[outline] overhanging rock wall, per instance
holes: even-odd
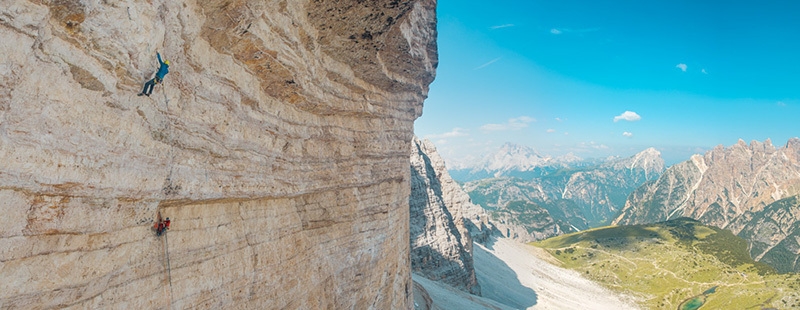
[[[149,309],[160,308],[350,308],[397,309],[410,307],[408,220],[409,141],[437,64],[434,1],[241,1],[115,1],[7,0],[0,5],[0,171],[0,308],[60,307]],[[170,72],[150,97],[135,96],[157,68],[156,50],[171,61]],[[174,220],[167,236],[159,238],[150,230],[157,212]]]

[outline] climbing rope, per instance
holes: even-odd
[[[171,279],[171,271],[168,246],[168,237],[167,230],[164,230],[165,255],[167,267],[169,288],[169,296],[168,300],[169,304],[169,309],[172,309],[173,301],[172,302],[173,291]]]
[[[166,127],[166,131],[168,135],[167,140],[174,139],[173,134],[172,122],[169,117],[169,99],[167,95],[166,88],[166,84],[163,80],[161,89],[164,97],[165,103],[165,117],[167,121]],[[167,177],[168,183],[167,185],[171,187],[172,185],[172,179],[174,159],[175,158],[174,151],[175,147],[173,143],[169,143],[170,147],[168,155],[169,159],[168,166],[168,173]]]

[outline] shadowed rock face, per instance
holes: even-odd
[[[82,308],[260,308],[351,308],[408,309],[411,288],[408,237],[408,145],[436,66],[435,1],[243,1],[153,1],[125,2],[10,0],[0,4],[0,146],[0,308],[42,308],[76,306]],[[157,68],[156,50],[171,62],[170,72],[149,98],[135,96]],[[151,227],[158,211],[173,222],[167,237],[156,238]]]
[[[414,138],[411,147],[411,195],[409,199],[410,213],[410,235],[412,271],[432,280],[439,281],[473,294],[480,295],[481,290],[477,280],[473,264],[473,241],[483,243],[489,242],[491,235],[497,233],[495,226],[489,221],[487,212],[470,201],[469,197],[449,175],[444,162],[430,141]]]

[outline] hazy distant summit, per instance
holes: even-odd
[[[472,201],[491,211],[496,223],[513,224],[521,228],[501,230],[506,236],[526,241],[536,240],[566,232],[572,232],[610,223],[623,207],[629,194],[643,184],[657,179],[665,169],[664,161],[657,150],[651,148],[627,158],[608,158],[599,163],[568,166],[553,166],[538,171],[539,175],[527,178],[512,175],[519,171],[508,171],[510,176],[493,177],[466,182],[464,186]]]
[[[495,151],[478,160],[464,161],[450,165],[448,169],[454,179],[463,182],[481,179],[506,176],[527,179],[539,177],[565,169],[600,166],[618,169],[642,169],[647,176],[665,171],[665,165],[660,152],[653,148],[649,148],[629,158],[610,157],[602,159],[585,159],[570,153],[560,156],[542,155],[532,148],[508,142]]]
[[[571,153],[556,157],[541,154],[529,147],[507,142],[496,151],[477,160],[456,162],[448,168],[453,178],[459,181],[468,181],[492,177],[511,176],[526,178],[539,176],[544,173],[566,167],[570,167],[596,163],[596,160],[586,160]]]
[[[616,160],[609,160],[601,165],[601,167],[606,167],[618,170],[620,169],[639,170],[645,179],[650,179],[662,173],[666,170],[665,162],[659,151],[651,147],[640,152],[630,157]]]
[[[472,168],[476,170],[492,171],[501,172],[513,170],[524,171],[530,171],[547,163],[551,158],[542,156],[532,148],[511,143],[505,143],[498,151],[485,157]]]

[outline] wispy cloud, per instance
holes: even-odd
[[[557,131],[554,129],[547,129],[546,132],[549,133],[554,133]]]
[[[684,72],[686,72],[688,67],[687,65],[683,63],[680,63],[676,65],[676,68],[678,68]]]
[[[601,29],[599,28],[584,28],[580,29],[560,28],[551,28],[550,31],[551,34],[558,35],[566,33],[575,33],[580,34],[599,31]]]
[[[582,142],[577,146],[581,149],[588,149],[601,150],[605,150],[609,149],[609,147],[603,144],[597,143],[593,141],[589,141],[591,142]]]
[[[433,140],[434,139],[440,139],[469,136],[467,135],[469,135],[467,130],[466,129],[455,127],[457,128],[454,128],[449,132],[438,134],[431,134],[424,136],[424,138]]]
[[[529,126],[526,124],[537,121],[535,119],[527,116],[520,116],[520,117],[509,119],[509,123],[512,127],[519,128],[523,128]]]
[[[629,138],[633,136],[634,135],[630,132],[623,132],[623,134],[622,135],[626,137],[630,137]]]
[[[708,74],[706,70],[703,68],[702,70],[701,68],[701,73],[706,74]]]
[[[493,59],[473,69],[474,70],[479,70],[484,68],[502,59],[502,57],[498,57],[498,58]]]
[[[556,117],[555,120],[559,122],[562,122],[566,119],[559,118],[561,117]]]
[[[631,122],[640,120],[641,118],[642,117],[635,112],[630,111],[626,111],[620,115],[614,117],[613,121],[616,122],[623,120]]]
[[[777,104],[777,106],[781,107],[785,107],[786,105],[787,104],[782,101],[778,101]]]
[[[509,119],[508,122],[501,124],[486,124],[480,127],[481,130],[486,131],[498,131],[513,130],[517,130],[528,127],[528,124],[536,121],[535,119],[527,116],[519,116],[521,117],[513,118]]]
[[[490,29],[494,30],[496,29],[500,29],[504,28],[513,27],[516,25],[512,24],[501,24],[503,25],[499,25],[491,26]]]

